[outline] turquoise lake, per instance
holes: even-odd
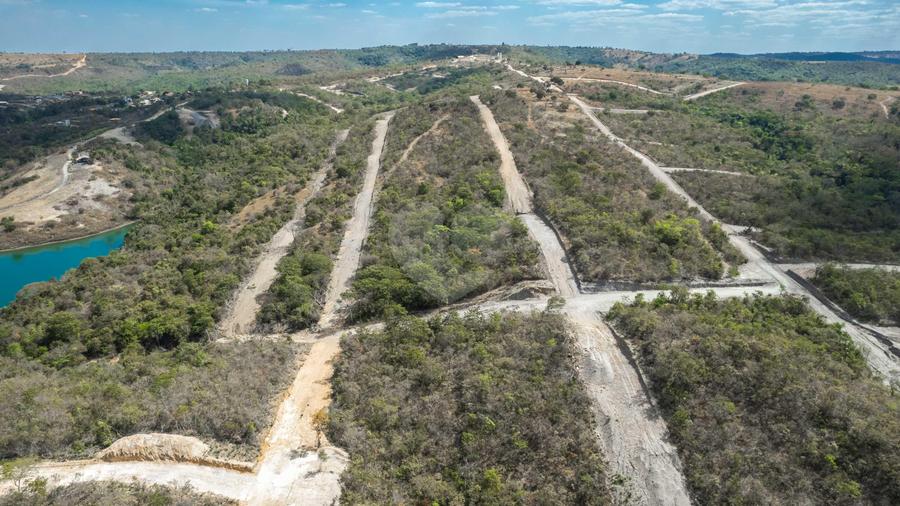
[[[7,305],[14,299],[18,291],[27,284],[61,277],[68,270],[77,267],[83,259],[107,255],[110,252],[122,246],[129,227],[119,229],[90,237],[50,245],[0,253],[0,307]]]

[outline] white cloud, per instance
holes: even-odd
[[[346,6],[348,5],[345,3],[331,3],[327,4],[328,7],[337,8],[347,7]]]
[[[457,10],[450,10],[439,13],[427,14],[426,17],[435,19],[446,18],[473,17],[478,16],[493,16],[499,14],[494,11],[488,11],[483,7],[466,7],[468,8]]]
[[[195,12],[206,13],[213,13],[218,12],[218,9],[210,7],[200,7],[202,8],[198,8],[194,9]]]
[[[90,17],[86,14],[82,14],[84,13],[78,15],[79,18],[87,18]]]
[[[703,9],[715,9],[719,10],[740,9],[758,9],[774,7],[778,5],[776,0],[670,0],[656,5],[662,10],[673,11]]]
[[[427,1],[415,3],[416,7],[425,8],[452,8],[461,6],[462,4],[458,2],[442,2]]]
[[[555,6],[615,6],[621,3],[621,0],[538,0],[538,5]]]
[[[286,10],[306,10],[310,7],[309,6],[308,4],[285,4],[281,6]]]
[[[360,12],[367,14],[377,14],[377,11],[376,11],[369,9],[364,9]]]
[[[591,27],[621,23],[634,23],[639,22],[651,25],[644,28],[652,28],[656,25],[670,25],[674,23],[686,23],[702,21],[704,17],[700,15],[677,13],[660,13],[650,14],[629,8],[618,8],[614,9],[605,9],[570,11],[566,11],[550,14],[528,17],[527,21],[531,24],[537,26],[550,26],[562,23],[576,27]]]

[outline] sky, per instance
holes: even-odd
[[[850,51],[900,49],[900,0],[567,0],[431,1],[225,0],[0,0],[0,51],[31,52],[114,52],[143,51],[356,48],[386,44],[433,43],[566,45],[605,46],[661,52],[711,53],[716,52]]]

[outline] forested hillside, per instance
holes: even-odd
[[[612,321],[639,353],[640,363],[662,410],[685,467],[685,474],[698,504],[764,503],[769,504],[893,504],[900,498],[900,406],[893,391],[871,375],[860,352],[837,326],[826,324],[799,299],[791,297],[751,297],[719,300],[713,294],[689,296],[680,290],[650,301],[640,299],[629,305],[618,305],[609,313]]]
[[[562,318],[551,313],[527,315],[484,316],[452,314],[429,320],[403,316],[391,319],[383,331],[365,332],[345,338],[334,376],[334,400],[328,424],[328,437],[349,451],[352,459],[344,478],[343,503],[362,504],[395,502],[441,504],[610,504],[604,463],[591,427],[591,415],[583,388],[574,373],[571,355],[574,346]]]
[[[524,225],[512,214],[503,210],[505,193],[498,169],[499,158],[483,129],[474,106],[465,98],[450,97],[400,112],[393,134],[409,137],[403,130],[412,129],[422,135],[406,159],[389,168],[376,206],[372,229],[366,248],[368,256],[353,285],[353,318],[378,317],[393,306],[415,309],[439,307],[514,281],[539,277],[539,252],[528,236]],[[440,120],[435,129],[425,131]]]
[[[717,280],[726,274],[726,266],[736,266],[742,261],[739,254],[727,243],[724,233],[715,225],[702,220],[678,198],[657,182],[627,154],[609,143],[584,123],[583,115],[570,110],[570,101],[556,98],[536,101],[511,91],[494,93],[487,99],[509,140],[519,168],[528,179],[534,192],[536,205],[559,229],[569,246],[569,252],[583,281],[655,281],[704,278]]]
[[[747,176],[702,172],[680,172],[673,175],[696,200],[726,223],[760,228],[756,236],[783,257],[792,258],[895,262],[900,248],[900,208],[895,200],[900,184],[896,168],[900,162],[900,123],[895,115],[885,119],[876,103],[885,96],[848,89],[833,98],[791,88],[750,86],[735,88],[690,105],[678,104],[641,116],[610,115],[604,119],[618,135],[634,140],[634,145],[666,166],[741,172]]]
[[[206,345],[220,310],[247,271],[249,260],[291,214],[291,199],[279,199],[270,209],[236,231],[226,226],[228,219],[252,199],[276,186],[295,191],[323,160],[336,131],[330,111],[307,100],[287,95],[233,94],[212,91],[193,98],[197,106],[217,108],[223,120],[221,129],[197,129],[191,137],[166,138],[170,145],[145,138],[143,148],[99,140],[92,152],[96,158],[119,160],[144,181],[135,194],[131,217],[139,221],[129,232],[125,248],[103,258],[88,260],[61,280],[29,287],[15,302],[0,311],[0,359],[4,364],[0,387],[4,433],[0,438],[0,456],[37,455],[79,456],[92,453],[118,437],[138,431],[168,431],[195,434],[243,446],[242,452],[255,453],[260,430],[268,423],[268,400],[285,384],[299,350],[288,344],[261,346],[250,344]],[[274,110],[275,106],[290,111],[286,117]]]

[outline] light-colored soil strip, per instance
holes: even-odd
[[[714,93],[732,88],[746,84],[742,82],[734,82],[726,85],[692,94],[684,97],[682,101],[692,101]]]
[[[692,168],[670,167],[660,167],[663,171],[668,173],[687,172],[700,172],[713,173],[736,176],[753,177],[752,174],[737,172],[733,171],[710,169]]]
[[[338,114],[343,113],[343,109],[337,107],[333,105],[323,101],[316,97],[305,93],[299,92],[292,92],[296,95],[311,100],[327,107],[334,112]]]
[[[24,74],[0,79],[0,81],[10,81],[24,78],[37,77],[41,77],[50,78],[66,76],[71,74],[82,67],[86,66],[86,54],[84,54],[81,59],[74,63],[71,68],[61,73],[45,75],[46,74]]]
[[[579,82],[597,82],[621,85],[631,87],[653,94],[664,96],[671,95],[671,93],[663,92],[639,85],[627,82],[607,79],[577,77],[575,78],[563,78],[564,81]]]
[[[359,263],[362,245],[367,234],[373,209],[374,195],[381,157],[385,141],[388,124],[395,112],[391,111],[376,122],[372,149],[367,161],[362,189],[356,198],[354,205],[354,212],[347,226],[337,257],[328,286],[319,324],[320,328],[330,328],[335,324],[342,306],[341,296],[350,288],[350,283]]]
[[[471,100],[478,107],[485,130],[492,140],[501,157],[500,174],[506,189],[506,207],[520,217],[527,227],[532,238],[539,244],[550,279],[562,297],[574,297],[578,292],[574,275],[565,257],[565,251],[552,229],[534,214],[531,193],[521,175],[518,171],[507,141],[503,135],[490,109],[481,102],[478,96],[471,96]]]
[[[297,203],[293,217],[276,232],[256,261],[256,266],[253,272],[241,285],[228,307],[228,311],[219,326],[220,333],[224,336],[233,338],[251,333],[255,326],[257,314],[260,308],[258,297],[269,290],[277,276],[277,265],[284,256],[288,254],[295,238],[295,233],[302,225],[305,218],[306,204],[319,193],[331,168],[338,145],[346,139],[349,131],[345,130],[339,132],[331,146],[327,160],[304,189],[302,198]]]

